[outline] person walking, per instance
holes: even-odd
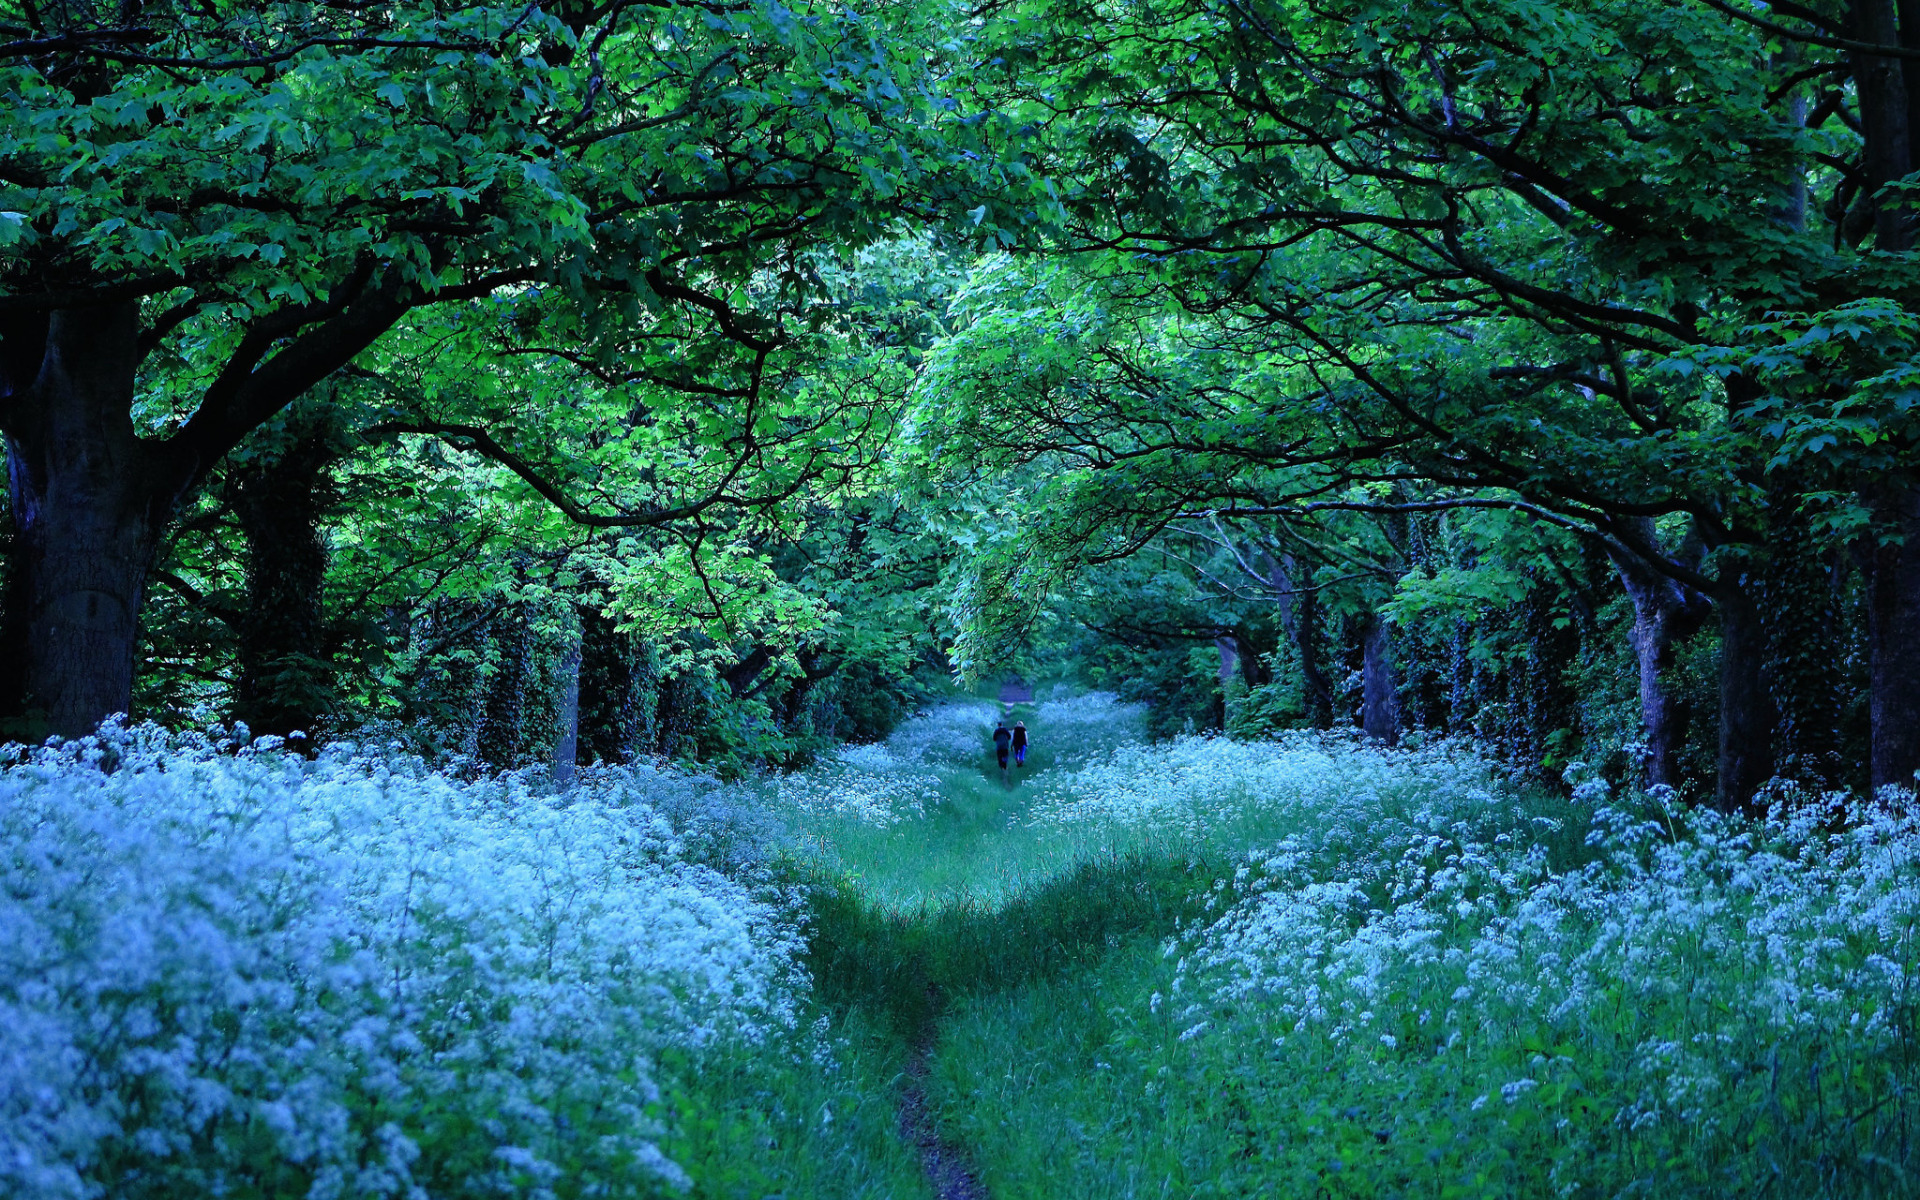
[[[1016,721],[1011,732],[1011,744],[1015,765],[1023,768],[1028,746],[1028,734],[1023,722]]]
[[[998,764],[1003,772],[1007,769],[1010,747],[1014,736],[1002,720],[995,729],[993,736]]]

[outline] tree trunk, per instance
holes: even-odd
[[[130,416],[139,356],[137,306],[131,302],[91,309],[57,311],[44,321],[44,349],[28,380],[12,379],[6,411],[8,483],[16,540],[9,578],[15,629],[0,640],[24,648],[23,690],[10,700],[28,730],[74,736],[89,733],[105,715],[129,711],[145,577],[184,480],[169,478],[156,447],[137,436]],[[31,357],[31,347],[15,346],[9,365],[17,369]]]
[[[1903,540],[1879,543],[1870,548],[1868,587],[1870,665],[1871,783],[1875,788],[1894,784],[1914,788],[1916,772],[1920,772],[1920,487],[1890,485],[1874,497],[1880,515]]]
[[[569,640],[559,671],[558,732],[553,753],[553,777],[556,785],[564,789],[572,784],[575,774],[579,730],[582,639],[577,632]]]
[[[1841,780],[1840,725],[1843,705],[1840,666],[1844,654],[1835,634],[1839,621],[1834,589],[1833,555],[1822,546],[1806,516],[1798,511],[1799,493],[1783,488],[1773,498],[1767,538],[1769,552],[1754,594],[1766,640],[1766,660],[1762,671],[1774,710],[1773,773],[1817,789],[1833,788]]]
[[[532,678],[532,630],[525,604],[517,601],[508,604],[498,616],[493,633],[496,656],[495,672],[489,686],[478,736],[479,755],[490,765],[503,771],[519,766],[525,722],[526,693]]]
[[[1220,657],[1220,681],[1223,688],[1236,674],[1249,690],[1263,683],[1262,668],[1258,654],[1252,649],[1251,640],[1243,631],[1236,630],[1217,635],[1215,641]]]
[[[620,631],[615,620],[602,614],[594,605],[582,605],[579,611],[582,633],[580,738],[589,761],[616,764],[629,762],[641,741],[637,728],[643,703],[637,649],[631,635]]]
[[[1223,691],[1238,673],[1238,660],[1237,651],[1232,638],[1224,635],[1214,637],[1215,645],[1219,656],[1218,679]]]
[[[1869,193],[1908,175],[1913,169],[1912,123],[1916,106],[1908,85],[1909,66],[1899,59],[1852,52],[1852,72],[1855,80],[1863,142],[1862,169]],[[1898,45],[1920,45],[1920,30],[1911,27],[1915,17],[1912,4],[1900,15],[1898,0],[1854,0],[1850,23],[1857,39],[1867,44]],[[1914,240],[1914,210],[1910,200],[1895,196],[1874,204],[1875,250],[1894,254],[1911,248]]]
[[[486,657],[489,611],[481,603],[443,598],[433,599],[413,620],[409,638],[413,670],[406,687],[407,702],[403,710],[407,719],[438,727],[454,750],[470,758],[478,757],[478,734],[484,696],[480,671]]]
[[[1699,627],[1707,609],[1706,601],[1675,581],[1652,570],[1638,558],[1620,550],[1610,549],[1618,576],[1636,614],[1631,639],[1638,668],[1638,692],[1647,751],[1643,768],[1647,785],[1680,785],[1679,761],[1687,733],[1685,716],[1672,692],[1668,672],[1673,664],[1674,648]]]
[[[1333,685],[1327,676],[1321,660],[1320,616],[1317,592],[1303,591],[1299,597],[1295,644],[1306,689],[1306,704],[1309,721],[1314,728],[1323,730],[1333,728]]]
[[[4,578],[0,578],[0,740],[33,740],[38,731],[27,726],[23,712],[27,687],[26,671],[28,639],[27,620],[28,606],[22,568],[19,564],[24,552],[13,518],[11,501],[0,517],[0,570],[4,570]],[[0,438],[0,458],[11,463],[10,442]]]
[[[1306,714],[1313,729],[1327,729],[1332,727],[1333,690],[1320,662],[1318,593],[1313,590],[1296,586],[1297,562],[1292,555],[1283,555],[1277,561],[1269,560],[1269,583],[1277,595],[1281,626],[1294,647],[1302,679]]]
[[[1763,676],[1767,645],[1759,613],[1749,594],[1737,587],[1726,587],[1716,596],[1722,637],[1720,681],[1720,719],[1716,803],[1722,811],[1733,812],[1748,808],[1760,786],[1773,774],[1774,707]]]
[[[1362,632],[1362,727],[1367,737],[1391,746],[1398,744],[1400,730],[1399,708],[1390,634],[1387,624],[1377,616],[1368,618]]]
[[[245,538],[246,604],[238,629],[239,676],[234,695],[234,714],[256,733],[286,734],[310,730],[332,706],[332,672],[325,643],[323,593],[328,557],[320,529],[322,511],[327,503],[325,469],[333,457],[324,428],[312,428],[277,456],[251,463],[231,475],[230,495]]]
[[[1907,107],[1905,127],[1907,159],[1906,170],[1910,174],[1920,163],[1920,59],[1908,58],[1901,61]],[[1920,50],[1920,0],[1897,0],[1897,20],[1900,46],[1910,51]],[[1910,219],[1908,226],[1909,246],[1915,227]],[[1913,206],[1909,202],[1908,215],[1913,216]]]

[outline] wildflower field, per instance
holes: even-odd
[[[1002,775],[985,746],[1000,705],[955,700],[801,774],[729,784],[646,767],[589,772],[568,792],[519,774],[462,782],[379,745],[337,745],[310,761],[274,749],[118,727],[53,749],[13,750],[0,790],[0,1195],[27,1197],[331,1196],[1060,1197],[1367,1196],[1891,1196],[1920,1194],[1916,969],[1920,828],[1901,796],[1869,804],[1783,794],[1764,820],[1685,809],[1663,794],[1618,796],[1576,765],[1556,793],[1514,788],[1464,745],[1378,750],[1335,735],[1144,742],[1142,712],[1098,693],[1019,707],[1035,738],[1027,768]]]

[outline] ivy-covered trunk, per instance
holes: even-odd
[[[4,332],[6,384],[0,391],[12,397],[0,412],[6,435],[9,497],[16,531],[7,582],[16,592],[4,609],[14,627],[0,637],[0,644],[18,648],[24,661],[14,677],[15,693],[0,700],[23,730],[74,736],[89,732],[105,715],[130,709],[139,617],[148,570],[185,478],[156,445],[137,436],[131,417],[138,352],[137,306],[129,301],[90,309],[57,311],[35,322],[12,322]]]
[[[332,672],[325,642],[323,593],[328,557],[320,522],[327,502],[326,469],[333,456],[326,428],[313,424],[279,454],[243,464],[232,476],[229,494],[243,533],[247,599],[237,632],[239,671],[234,698],[234,714],[256,733],[286,734],[310,730],[332,704]]]
[[[533,672],[533,638],[529,615],[523,602],[512,602],[501,611],[493,628],[495,671],[489,686],[478,738],[479,755],[489,764],[502,770],[518,766],[522,750],[527,695]]]
[[[487,649],[487,628],[492,610],[478,601],[436,598],[417,614],[410,632],[413,672],[408,684],[407,718],[440,728],[449,748],[469,757],[478,757],[478,734],[484,696],[482,671]]]
[[[580,670],[579,725],[580,751],[589,762],[621,764],[631,760],[641,739],[640,728],[646,698],[641,695],[639,652],[631,635],[620,631],[616,621],[591,604],[580,607],[582,661]]]
[[[1842,651],[1837,634],[1839,618],[1832,557],[1818,542],[1807,518],[1793,509],[1789,493],[1769,531],[1769,557],[1759,576],[1756,598],[1766,639],[1764,675],[1775,716],[1773,770],[1775,774],[1822,790],[1842,783],[1840,744]]]
[[[557,731],[553,752],[552,771],[555,784],[564,787],[570,785],[575,778],[580,728],[580,703],[582,648],[581,637],[577,633],[569,637],[558,668]]]
[[[1375,615],[1368,618],[1362,630],[1362,727],[1367,736],[1390,746],[1398,744],[1400,725],[1397,685],[1392,655],[1392,641],[1388,625]]]
[[[1871,746],[1870,777],[1873,787],[1891,785],[1914,786],[1916,772],[1920,772],[1920,488],[1904,485],[1882,489],[1874,499],[1887,535],[1871,548],[1868,584]]]
[[[1294,648],[1303,686],[1303,696],[1307,719],[1314,729],[1331,729],[1333,710],[1333,688],[1322,665],[1319,629],[1321,616],[1317,593],[1310,585],[1300,587],[1301,571],[1293,555],[1283,555],[1268,561],[1269,584],[1278,596],[1278,613],[1283,630]]]
[[[1635,613],[1630,637],[1638,671],[1638,694],[1646,751],[1644,772],[1646,784],[1678,787],[1682,782],[1679,765],[1687,734],[1685,715],[1675,695],[1671,676],[1676,646],[1701,626],[1707,611],[1707,601],[1671,579],[1652,570],[1641,559],[1621,551],[1613,554],[1618,576]]]
[[[1722,811],[1738,811],[1749,807],[1758,789],[1773,774],[1774,706],[1764,678],[1767,645],[1760,613],[1749,593],[1735,583],[1721,588],[1716,596],[1721,631],[1720,718],[1716,803]]]

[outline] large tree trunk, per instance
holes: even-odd
[[[617,765],[631,760],[641,739],[638,729],[643,708],[638,651],[632,636],[617,629],[617,622],[592,605],[584,605],[579,612],[582,629],[581,697],[579,723],[582,746],[590,761]]]
[[[1885,532],[1903,537],[1903,541],[1885,541],[1870,547],[1868,582],[1871,741],[1870,780],[1875,788],[1888,785],[1915,786],[1915,774],[1920,771],[1920,487],[1894,486],[1882,489],[1875,498],[1877,511],[1888,526]]]
[[[1920,496],[1911,484],[1893,483],[1875,487],[1869,497],[1882,522],[1882,532],[1905,540],[1873,544],[1868,565],[1871,715],[1870,780],[1875,787],[1891,784],[1912,785],[1920,763]],[[1862,164],[1869,189],[1903,177],[1915,170],[1920,130],[1920,62],[1854,53],[1852,57],[1864,143]],[[1897,44],[1920,50],[1920,5],[1911,0],[1854,0],[1850,16],[1855,38],[1868,44]],[[1910,198],[1896,198],[1875,209],[1875,249],[1894,253],[1911,249],[1915,241],[1915,206]]]
[[[1390,746],[1398,744],[1400,730],[1399,708],[1390,632],[1385,622],[1375,616],[1369,617],[1362,631],[1362,727],[1368,737]]]
[[[1223,690],[1229,685],[1238,672],[1238,661],[1237,650],[1231,637],[1225,635],[1215,636],[1214,642],[1219,656],[1218,681]]]
[[[580,725],[580,697],[582,650],[582,637],[577,633],[570,638],[559,668],[558,731],[553,753],[552,771],[555,784],[562,788],[570,787],[575,777]]]
[[[1764,677],[1766,641],[1760,615],[1749,594],[1737,587],[1726,587],[1716,596],[1722,636],[1720,683],[1720,720],[1716,802],[1721,811],[1739,811],[1749,807],[1758,789],[1773,773],[1774,708]]]
[[[514,600],[499,613],[492,632],[496,655],[495,672],[490,682],[478,736],[478,746],[482,759],[495,768],[506,770],[519,766],[522,751],[527,693],[533,678],[533,635],[526,603]]]
[[[1686,739],[1686,719],[1672,691],[1669,671],[1673,664],[1675,646],[1698,628],[1707,612],[1706,601],[1671,579],[1654,571],[1637,557],[1618,549],[1609,549],[1619,577],[1636,614],[1631,639],[1638,669],[1638,692],[1646,747],[1645,780],[1648,785],[1680,785],[1679,759]]]
[[[0,740],[31,738],[36,731],[26,727],[23,714],[27,684],[26,672],[28,639],[27,620],[28,605],[20,561],[24,552],[12,516],[13,508],[11,502],[0,515],[0,566],[0,639]],[[0,439],[0,457],[10,462],[9,446],[5,439]]]
[[[311,730],[332,704],[332,673],[325,643],[323,593],[328,557],[319,525],[327,499],[324,472],[332,457],[326,430],[316,425],[278,456],[250,464],[233,474],[230,495],[245,538],[246,604],[237,629],[240,672],[234,698],[234,714],[256,733],[286,734]]]
[[[1215,641],[1220,657],[1220,681],[1223,687],[1236,675],[1249,690],[1264,682],[1262,665],[1258,654],[1244,630],[1233,630],[1217,635]]]
[[[1298,576],[1297,561],[1290,554],[1268,562],[1269,584],[1276,594],[1281,625],[1294,648],[1302,679],[1306,714],[1313,729],[1327,729],[1332,727],[1333,689],[1320,662],[1318,594],[1310,587],[1302,589],[1295,584]]]
[[[453,750],[472,759],[479,757],[478,738],[485,694],[481,669],[486,657],[490,611],[482,603],[441,598],[431,601],[414,619],[409,635],[413,672],[407,684],[407,703],[403,711],[408,719],[440,728]]]
[[[1239,645],[1231,634],[1221,634],[1214,639],[1219,658],[1218,677],[1219,686],[1218,703],[1219,727],[1230,735],[1238,731],[1239,706],[1245,697],[1245,688],[1233,686],[1241,677],[1241,657]]]
[[[1841,781],[1840,728],[1842,707],[1841,648],[1835,633],[1839,622],[1835,592],[1833,555],[1821,546],[1807,517],[1798,511],[1798,493],[1784,488],[1775,496],[1768,535],[1768,556],[1754,594],[1766,640],[1766,660],[1762,671],[1774,712],[1773,773],[1819,790],[1834,786]]]
[[[145,577],[184,480],[168,478],[160,451],[137,436],[131,418],[138,353],[137,306],[131,303],[52,313],[44,325],[44,353],[32,364],[31,346],[10,346],[9,366],[32,376],[9,381],[6,420],[9,498],[16,530],[9,584],[18,591],[9,604],[16,628],[0,641],[24,650],[23,688],[6,705],[25,717],[25,729],[74,736],[89,732],[105,715],[129,711]]]
[[[1308,589],[1300,594],[1297,610],[1297,625],[1294,638],[1306,691],[1307,716],[1315,729],[1331,729],[1333,722],[1333,685],[1322,664],[1322,643],[1320,635],[1320,613],[1317,593]]]
[[[1913,124],[1920,101],[1910,86],[1909,73],[1920,77],[1920,71],[1896,58],[1851,53],[1863,141],[1862,170],[1869,193],[1913,171]],[[1920,14],[1910,2],[1902,6],[1897,0],[1854,0],[1850,21],[1857,39],[1868,44],[1920,48],[1920,30],[1913,27]],[[1875,250],[1897,254],[1912,247],[1914,240],[1914,208],[1911,201],[1896,195],[1874,205]]]

